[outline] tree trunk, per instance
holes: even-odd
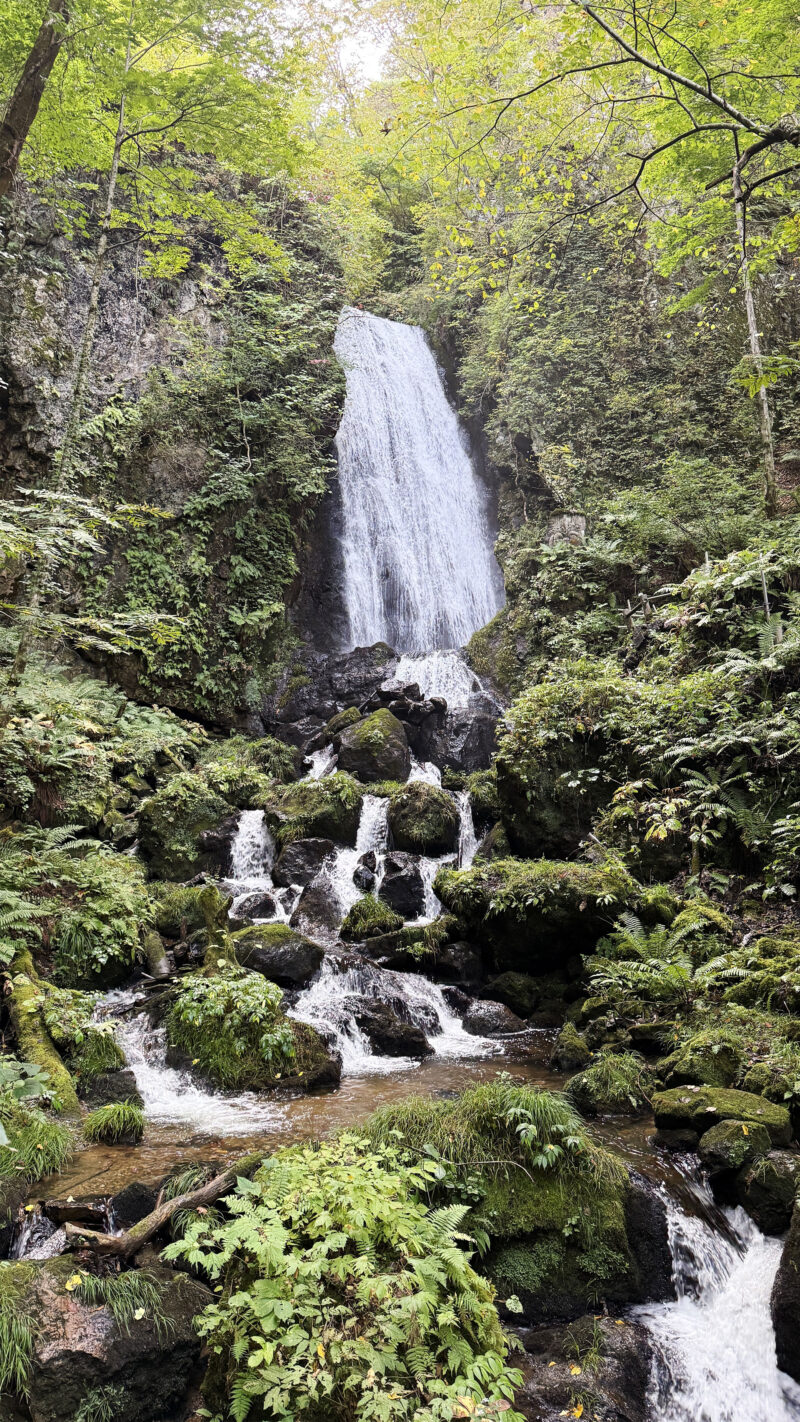
[[[763,362],[751,280],[747,247],[745,201],[742,187],[740,167],[738,161],[733,167],[733,191],[737,230],[740,249],[740,260],[750,351],[756,376],[763,382]],[[765,508],[768,517],[775,517],[778,511],[778,495],[770,410],[765,386],[760,382],[757,398],[762,449]]]
[[[0,198],[10,190],[26,139],[37,114],[43,92],[64,40],[69,16],[66,0],[48,0],[45,16],[0,126]]]
[[[238,1176],[244,1174],[257,1163],[252,1157],[234,1165],[196,1189],[166,1201],[159,1201],[153,1211],[127,1231],[119,1235],[103,1233],[70,1223],[66,1225],[67,1247],[71,1249],[90,1247],[98,1254],[109,1255],[129,1261],[168,1223],[177,1211],[196,1209],[200,1206],[208,1206],[232,1189]]]

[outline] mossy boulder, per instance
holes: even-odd
[[[786,1108],[768,1101],[763,1097],[732,1089],[687,1086],[656,1093],[651,1101],[657,1128],[668,1131],[694,1130],[700,1136],[722,1121],[731,1120],[757,1123],[765,1128],[773,1145],[787,1145],[792,1137],[791,1116]]]
[[[764,1233],[775,1235],[783,1234],[789,1226],[800,1183],[800,1155],[789,1151],[772,1151],[759,1159],[753,1160],[742,1168],[736,1180],[736,1194],[738,1201]]]
[[[563,1072],[579,1072],[588,1067],[592,1054],[585,1039],[578,1031],[574,1023],[567,1021],[561,1029],[556,1040],[549,1062],[552,1069]]]
[[[594,1063],[570,1079],[565,1088],[566,1095],[582,1113],[589,1116],[610,1114],[615,1115],[637,1115],[648,1109],[653,1087],[652,1075],[643,1062],[630,1053],[609,1053],[604,1054]]]
[[[523,973],[508,971],[492,979],[482,992],[481,996],[504,1004],[519,1017],[524,1019],[529,1017],[537,1007],[541,996],[538,981],[531,976]]]
[[[475,820],[479,823],[490,823],[498,820],[500,815],[500,806],[497,791],[497,781],[495,769],[491,769],[475,771],[466,778],[465,787],[469,795],[470,804]]]
[[[502,823],[496,823],[484,836],[479,843],[474,863],[491,862],[496,860],[508,858],[511,854],[511,848],[506,831]]]
[[[186,880],[205,870],[223,871],[228,866],[220,863],[220,856],[216,848],[204,847],[201,842],[203,832],[215,829],[230,812],[230,806],[220,793],[210,788],[203,776],[192,771],[177,775],[142,804],[139,813],[139,849],[153,878],[177,881]]]
[[[340,936],[344,941],[361,941],[380,937],[397,932],[403,927],[403,918],[387,904],[382,902],[371,895],[365,895],[349,910],[341,925]]]
[[[395,846],[399,849],[438,857],[456,849],[459,835],[459,814],[455,802],[446,791],[422,781],[414,781],[404,786],[391,797],[388,812],[388,824]]]
[[[698,1151],[702,1164],[713,1174],[738,1171],[746,1164],[760,1156],[768,1154],[770,1147],[770,1138],[765,1126],[745,1121],[724,1120],[706,1131],[700,1139]]]
[[[705,1085],[724,1088],[732,1086],[739,1076],[743,1057],[741,1044],[733,1034],[711,1028],[694,1035],[669,1056],[659,1062],[659,1074],[668,1087],[691,1085]]]
[[[279,851],[297,840],[326,839],[342,844],[355,845],[364,791],[363,787],[348,774],[337,772],[319,780],[298,782],[271,796],[265,804],[265,813],[268,825],[275,836]]]
[[[605,865],[537,860],[505,859],[463,870],[440,869],[433,887],[444,906],[463,921],[470,936],[487,941],[494,949],[495,965],[500,969],[537,972],[562,963],[577,953],[591,951],[622,909],[635,907],[641,888],[618,860]]]
[[[387,709],[383,708],[365,717],[341,731],[335,741],[340,769],[351,773],[363,782],[406,781],[411,767],[411,756],[403,724]]]
[[[168,941],[186,941],[199,931],[208,927],[208,896],[205,892],[205,885],[185,887],[179,884],[160,883],[152,885],[151,892],[155,902],[153,923],[158,933]],[[220,894],[220,916],[227,916],[227,899]]]
[[[324,948],[283,922],[243,928],[230,936],[236,959],[241,966],[258,973],[282,987],[291,989],[305,986],[321,967],[324,957]]]
[[[800,1205],[795,1204],[787,1237],[784,1246],[771,1297],[771,1312],[775,1335],[778,1367],[800,1383]]]

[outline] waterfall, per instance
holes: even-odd
[[[494,557],[486,495],[472,465],[458,420],[446,397],[436,364],[422,330],[349,308],[342,312],[334,347],[345,370],[348,393],[337,439],[342,527],[343,588],[351,648],[385,641],[401,652],[416,653],[461,646],[494,616],[503,601],[501,574]]]
[[[673,1200],[668,1203],[669,1232],[677,1297],[675,1302],[638,1309],[636,1314],[647,1323],[656,1349],[648,1399],[651,1415],[661,1422],[789,1422],[800,1417],[800,1387],[778,1369],[769,1300],[781,1253],[781,1240],[764,1237],[741,1208],[726,1212],[729,1230],[722,1234],[705,1220],[685,1214]]]
[[[226,883],[233,896],[231,918],[240,917],[240,911],[248,918],[248,901],[255,895],[269,895],[274,911],[265,916],[253,915],[253,922],[261,922],[266,920],[287,921],[297,898],[297,891],[275,888],[271,874],[276,855],[275,845],[261,810],[246,810],[241,813],[231,848],[231,871]]]
[[[465,869],[472,866],[478,846],[478,839],[475,829],[470,796],[468,791],[462,791],[458,797],[460,820],[458,855],[458,869]]]
[[[470,695],[482,692],[484,688],[479,678],[456,651],[440,651],[418,656],[401,656],[394,671],[392,680],[399,684],[417,684],[424,698],[442,697],[447,701],[449,710],[468,706]]]

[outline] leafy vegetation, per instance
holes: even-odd
[[[342,939],[359,941],[401,930],[403,926],[402,917],[372,895],[368,894],[360,898],[346,914],[339,931]]]
[[[291,1026],[281,1010],[282,996],[280,989],[259,974],[225,966],[214,976],[194,976],[181,983],[167,1016],[167,1030],[170,1043],[187,1053],[198,1068],[224,1087],[255,1087],[270,1085],[284,1073],[295,1057],[295,1040]]]
[[[92,1143],[115,1144],[137,1144],[144,1134],[145,1123],[144,1114],[140,1106],[132,1100],[109,1103],[92,1111],[85,1119],[83,1128],[86,1139]]]

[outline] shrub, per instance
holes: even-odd
[[[401,930],[403,926],[403,918],[393,910],[372,895],[368,894],[361,898],[348,912],[340,928],[341,939],[359,941]]]
[[[72,1153],[72,1139],[68,1129],[48,1118],[43,1111],[34,1106],[27,1106],[17,1100],[7,1091],[0,1094],[0,1180],[20,1176],[33,1183],[47,1175],[60,1171]]]
[[[458,845],[459,815],[454,799],[445,791],[435,786],[419,781],[402,786],[391,796],[388,814],[388,825],[397,848],[432,855],[446,854]]]
[[[114,1144],[137,1144],[144,1134],[145,1120],[143,1110],[134,1102],[129,1100],[113,1103],[97,1108],[88,1115],[84,1123],[84,1134],[87,1140],[93,1143]]]
[[[116,1039],[113,1023],[96,1024],[91,1021],[98,998],[95,994],[49,987],[43,1000],[42,1017],[53,1043],[66,1058],[73,1072],[87,1082],[105,1072],[118,1069],[125,1064],[124,1054]]]
[[[608,1053],[600,1056],[597,1061],[572,1078],[566,1085],[565,1094],[581,1112],[589,1115],[602,1114],[636,1114],[646,1109],[654,1086],[652,1075],[642,1061],[629,1053],[616,1054]]]
[[[200,1069],[225,1088],[269,1086],[293,1060],[295,1052],[294,1034],[281,1009],[282,991],[258,973],[227,968],[221,976],[194,976],[182,982],[167,1017],[167,1032],[170,1043],[187,1053]]]
[[[457,1204],[431,1210],[422,1197],[437,1168],[435,1163],[404,1165],[394,1145],[374,1145],[348,1134],[333,1141],[282,1151],[266,1162],[252,1182],[241,1180],[228,1200],[229,1219],[210,1225],[198,1218],[188,1224],[185,1238],[166,1247],[166,1259],[187,1259],[224,1283],[223,1296],[200,1315],[196,1325],[218,1359],[206,1385],[206,1401],[244,1421],[250,1416],[328,1417],[332,1422],[379,1417],[389,1422],[432,1422],[465,1407],[490,1416],[510,1403],[521,1377],[507,1366],[508,1347],[493,1302],[493,1288],[471,1268],[461,1228],[467,1207]]]

